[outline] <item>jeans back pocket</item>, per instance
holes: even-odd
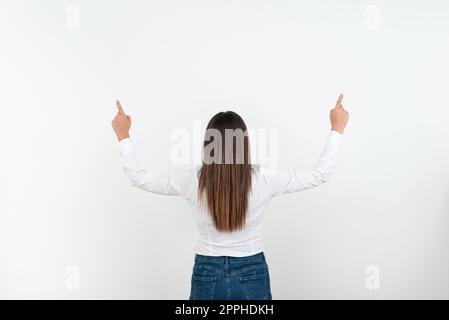
[[[214,296],[217,277],[215,276],[204,276],[192,275],[190,300],[213,300]]]
[[[265,272],[253,275],[240,277],[240,282],[242,286],[243,291],[245,295],[248,300],[271,300],[270,280],[268,271],[263,271]]]

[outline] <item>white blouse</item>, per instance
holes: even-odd
[[[133,186],[152,193],[164,195],[179,195],[190,203],[194,212],[197,230],[197,241],[194,253],[211,256],[232,256],[239,257],[253,255],[263,251],[261,231],[264,210],[274,196],[288,193],[301,191],[315,187],[328,181],[336,167],[338,155],[343,141],[343,135],[331,129],[324,149],[315,165],[309,169],[295,170],[280,169],[273,173],[264,173],[256,166],[252,181],[252,190],[249,201],[249,206],[245,223],[245,227],[241,230],[230,233],[219,232],[214,226],[211,218],[204,207],[199,205],[197,200],[198,178],[198,167],[191,169],[186,169],[171,171],[146,170],[141,164],[136,153],[136,150],[130,138],[123,139],[119,143],[120,155],[123,165],[123,169]]]

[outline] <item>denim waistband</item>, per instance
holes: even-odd
[[[226,256],[208,256],[197,254],[195,254],[195,262],[201,262],[228,263],[232,263],[253,262],[266,262],[265,256],[263,252],[262,252],[249,256],[240,257]]]

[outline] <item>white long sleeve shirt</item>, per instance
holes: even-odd
[[[136,150],[130,138],[123,139],[119,143],[120,155],[123,165],[123,169],[133,186],[152,193],[164,195],[178,195],[187,200],[193,208],[197,230],[197,241],[194,253],[211,256],[232,256],[239,257],[253,255],[263,251],[261,232],[264,210],[273,197],[283,194],[302,191],[318,186],[328,181],[336,166],[339,153],[343,140],[343,135],[331,129],[324,149],[315,165],[309,169],[293,170],[280,169],[273,173],[263,173],[255,167],[255,171],[252,178],[252,191],[249,201],[249,206],[245,226],[242,230],[226,233],[220,232],[214,227],[212,219],[204,207],[199,205],[197,200],[198,178],[198,168],[169,171],[146,170],[141,164],[136,153]]]

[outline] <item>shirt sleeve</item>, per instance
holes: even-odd
[[[187,170],[168,171],[148,170],[143,167],[136,153],[136,150],[132,141],[130,138],[124,138],[119,143],[119,153],[123,166],[123,170],[131,183],[131,185],[148,192],[163,195],[178,195],[187,198],[191,195],[193,184],[195,178],[193,170],[185,169]]]
[[[327,142],[318,160],[314,166],[308,169],[294,170],[279,169],[273,173],[264,175],[264,179],[269,189],[272,196],[277,196],[282,194],[296,192],[306,190],[321,185],[329,180],[336,166],[343,140],[343,135],[337,131],[331,130],[328,136]]]

